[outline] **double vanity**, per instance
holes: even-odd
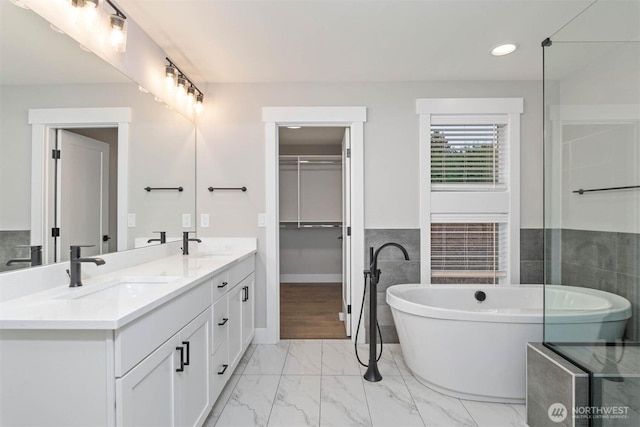
[[[62,283],[0,303],[0,425],[129,426],[201,426],[254,336],[255,238],[251,244],[217,247],[203,243],[193,255],[164,254],[152,260],[100,273],[100,267],[93,266],[83,280],[84,286],[72,288]],[[127,256],[121,252],[112,256]]]

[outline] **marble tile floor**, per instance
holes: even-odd
[[[348,340],[283,340],[275,345],[251,345],[248,349],[205,422],[204,427],[284,426],[289,427],[316,426],[364,426],[383,427],[436,426],[443,427],[474,426],[483,427],[526,426],[526,405],[498,404],[470,401],[449,397],[428,388],[414,378],[404,363],[399,344],[385,344],[382,359],[377,363],[384,380],[372,384],[361,377],[366,368],[359,365],[355,357],[353,344]],[[367,363],[367,345],[359,346],[360,359]]]

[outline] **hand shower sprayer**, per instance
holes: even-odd
[[[403,252],[405,261],[410,259],[407,251],[402,245],[392,242],[388,242],[379,247],[374,253],[373,247],[370,247],[370,262],[369,269],[364,271],[364,285],[362,305],[356,333],[356,337],[358,336],[365,300],[367,276],[369,279],[370,285],[369,336],[369,365],[364,365],[360,360],[357,353],[357,344],[356,347],[356,356],[358,360],[363,366],[367,366],[367,370],[363,376],[367,381],[374,382],[380,381],[382,378],[377,366],[377,362],[382,353],[382,339],[379,326],[377,322],[377,285],[380,279],[381,271],[378,267],[378,256],[381,250],[389,246],[395,246]],[[376,356],[376,328],[380,337],[381,350],[379,356]]]

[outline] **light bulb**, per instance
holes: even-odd
[[[165,76],[166,82],[169,87],[173,87],[175,85],[176,73],[176,69],[175,67],[171,65],[167,65],[166,67],[165,65]]]
[[[179,76],[177,79],[177,88],[176,95],[179,101],[183,100],[184,97],[186,93],[186,80],[183,76]]]
[[[194,108],[194,112],[195,110],[196,114],[200,114],[203,109],[203,94],[199,93],[196,98],[196,102]]]
[[[126,49],[126,20],[122,17],[114,14],[110,16],[110,21],[111,29],[109,39],[110,43],[114,49],[118,52],[123,53]]]
[[[190,106],[192,106],[195,102],[196,101],[195,88],[192,86],[190,86],[187,90],[187,101]]]

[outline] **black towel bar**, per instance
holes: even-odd
[[[154,190],[175,190],[181,192],[184,190],[182,186],[178,187],[158,187],[154,188],[150,187],[145,187],[144,190],[148,192],[150,192]]]
[[[216,190],[234,190],[246,192],[247,190],[247,188],[243,186],[244,187],[214,187],[208,187],[208,189],[211,193],[212,192]]]
[[[586,190],[582,189],[576,190],[571,192],[576,193],[582,195],[583,193],[590,192],[608,191],[619,190],[631,189],[640,188],[640,185],[634,185],[630,186],[612,187],[607,188],[591,189]]]

